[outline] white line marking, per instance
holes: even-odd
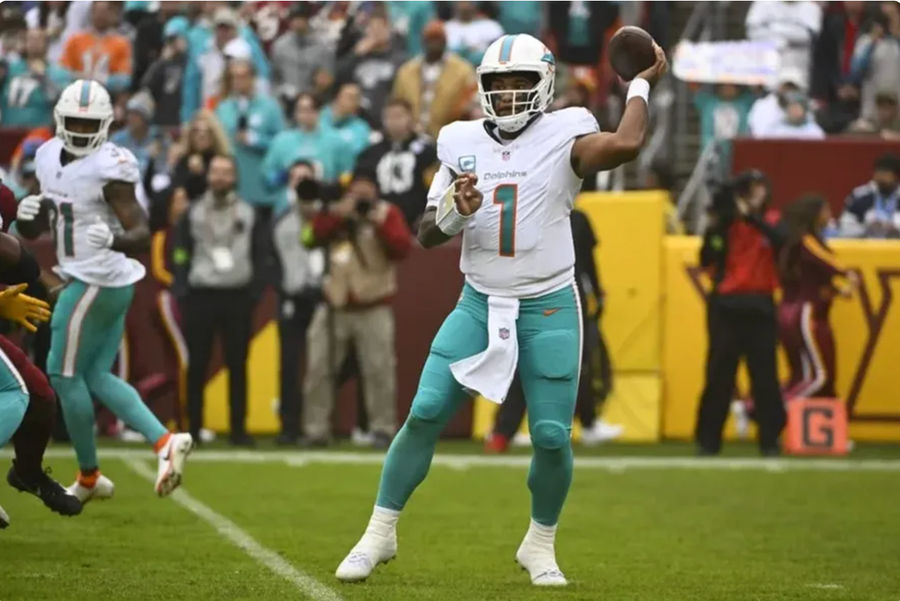
[[[611,456],[607,457],[575,457],[575,466],[584,469],[598,469],[616,472],[633,469],[668,470],[672,469],[729,471],[739,470],[772,472],[799,471],[844,472],[852,471],[875,472],[900,472],[900,459],[778,458],[728,458]],[[198,450],[191,454],[191,462],[260,463],[283,463],[293,466],[316,464],[382,465],[384,454],[374,453],[330,451],[270,451],[220,450]],[[495,456],[437,453],[432,464],[459,469],[490,467],[528,468],[532,458],[527,455]],[[101,458],[123,460],[151,458],[150,452],[143,449],[109,448],[100,450]],[[69,458],[74,456],[72,449],[55,447],[47,450],[46,456],[50,458]],[[12,450],[0,450],[0,457],[13,457]]]
[[[842,584],[826,583],[810,583],[806,585],[807,588],[811,588],[823,590],[840,590],[845,588]]]
[[[172,500],[192,512],[215,529],[221,536],[243,551],[261,565],[291,583],[303,594],[314,601],[343,601],[341,596],[309,575],[296,568],[275,552],[263,546],[237,525],[193,497],[183,489],[178,489],[171,496]],[[150,482],[155,482],[156,473],[143,462],[136,459],[126,459],[125,464],[136,473]]]

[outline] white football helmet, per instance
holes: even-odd
[[[553,55],[541,41],[527,34],[503,35],[492,43],[485,52],[480,65],[476,70],[480,102],[485,115],[501,129],[508,132],[513,132],[522,128],[534,114],[545,111],[553,101],[555,80],[555,60]],[[537,74],[538,80],[533,88],[526,90],[491,90],[485,79],[494,74],[507,74],[516,72],[529,72]],[[505,95],[512,95],[512,110],[510,115],[499,116],[494,107],[495,100]]]
[[[54,116],[56,124],[56,135],[62,139],[65,150],[76,156],[86,156],[101,146],[108,139],[108,131],[113,119],[113,110],[109,94],[101,84],[95,81],[79,79],[65,88],[54,108]],[[97,129],[89,133],[81,133],[72,130],[67,123],[67,119],[84,119],[97,121]]]

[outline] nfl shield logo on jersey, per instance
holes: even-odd
[[[476,159],[475,155],[467,155],[465,156],[460,156],[458,161],[459,167],[462,172],[474,172],[476,167]]]
[[[509,329],[504,327],[499,329],[499,336],[502,340],[506,340],[510,337],[510,333]]]
[[[501,154],[502,160],[507,161],[510,159],[511,153],[509,150],[503,150]]]

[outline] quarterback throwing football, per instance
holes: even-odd
[[[574,280],[574,255],[569,216],[584,176],[634,160],[643,145],[648,117],[648,90],[668,68],[663,51],[655,45],[656,62],[631,82],[624,113],[616,133],[601,133],[594,117],[582,107],[545,113],[554,98],[555,61],[551,52],[536,38],[522,34],[502,36],[489,47],[477,71],[479,96],[485,119],[448,124],[440,131],[437,143],[441,166],[428,192],[427,209],[417,236],[424,247],[433,247],[463,233],[460,268],[466,277],[462,296],[434,338],[408,418],[387,453],[372,517],[363,536],[337,569],[336,576],[345,582],[366,579],[377,565],[393,558],[397,549],[396,526],[401,510],[428,471],[439,434],[464,401],[475,392],[501,403],[517,368],[527,401],[529,428],[534,451],[528,481],[532,496],[530,525],[515,558],[528,571],[533,585],[566,585],[566,579],[557,564],[554,545],[558,519],[572,479],[573,463],[570,434],[577,392],[581,347],[581,320]]]

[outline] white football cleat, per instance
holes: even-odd
[[[155,491],[158,496],[163,497],[168,496],[181,484],[184,464],[193,447],[193,437],[187,433],[175,433],[170,435],[166,443],[158,453],[158,473],[155,485]]]
[[[617,439],[624,433],[624,426],[617,424],[611,424],[601,419],[595,421],[593,427],[582,431],[581,442],[588,446],[599,444]]]
[[[564,586],[568,584],[556,561],[554,545],[556,526],[545,526],[538,524],[532,520],[529,529],[516,553],[516,561],[524,569],[528,571],[533,585],[538,586]]]
[[[344,582],[355,582],[365,580],[379,564],[386,563],[395,557],[397,552],[396,523],[399,516],[399,511],[376,507],[365,532],[363,536],[337,568],[335,575],[338,579]]]
[[[76,482],[65,489],[77,498],[83,504],[93,499],[98,499],[103,500],[113,497],[115,488],[112,481],[98,472],[94,478],[86,478],[79,472]]]
[[[10,525],[10,520],[8,515],[0,505],[0,529],[4,529]]]

